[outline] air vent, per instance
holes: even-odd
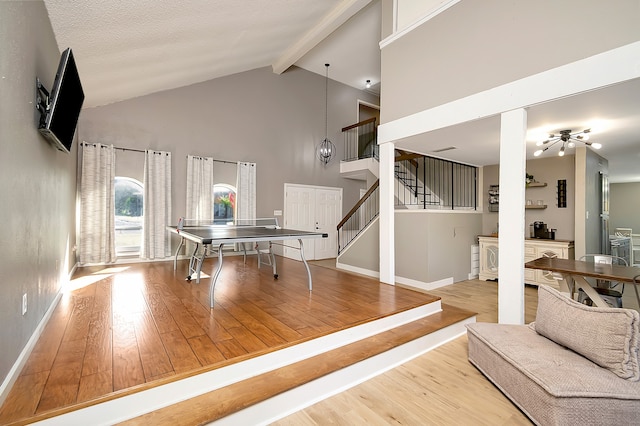
[[[436,150],[435,150],[431,152],[438,153],[439,153],[451,150],[457,149],[457,147],[451,146],[449,147],[443,148]]]

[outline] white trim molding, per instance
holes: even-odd
[[[378,127],[378,141],[380,145],[404,138],[487,117],[520,108],[525,108],[634,79],[640,77],[640,41],[639,41],[562,66],[546,71],[428,109],[382,124]]]

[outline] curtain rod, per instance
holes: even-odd
[[[113,146],[113,148],[118,150],[135,152],[146,153],[146,150],[135,149],[131,148],[119,147]],[[95,147],[95,143],[85,142],[87,141],[83,142],[82,141],[81,145],[89,145],[93,144]],[[153,152],[159,155],[161,155],[161,152]],[[152,150],[150,151],[154,151],[156,150]]]
[[[223,160],[215,159],[210,157],[206,157],[200,156],[192,155],[190,156],[195,157],[201,159],[205,159],[211,158],[212,161],[217,162],[237,165],[238,162]],[[190,155],[185,156],[188,158]]]
[[[147,151],[143,150],[135,149],[130,148],[118,147],[114,146],[114,149],[116,149],[124,151],[128,151],[144,153]]]
[[[126,148],[113,146],[114,150],[115,149],[126,151],[129,151],[145,153],[147,151],[138,149]],[[79,145],[83,146],[87,145],[91,145],[95,146],[99,143],[93,143],[84,141]],[[107,146],[103,144],[101,144],[99,145],[105,146]]]
[[[223,160],[213,159],[214,162],[219,162],[229,164],[236,164],[239,162],[235,162]]]

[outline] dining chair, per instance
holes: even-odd
[[[607,280],[595,279],[593,287],[610,306],[622,308],[622,296],[624,292],[625,286],[623,282]],[[591,263],[613,265],[619,265],[628,266],[628,262],[623,258],[618,256],[602,254],[588,254],[580,257],[579,260]],[[592,303],[588,296],[581,290],[578,291],[578,301],[589,305]],[[636,291],[636,295],[638,295],[636,286],[633,286]]]

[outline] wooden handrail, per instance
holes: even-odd
[[[405,160],[415,160],[416,158],[420,158],[424,156],[421,154],[407,152],[398,150],[398,151],[401,155],[395,157],[395,162],[397,162]]]
[[[399,162],[401,161],[408,160],[414,167],[418,167],[418,162],[415,160],[424,156],[422,154],[412,153],[400,150],[395,150],[400,153],[400,155],[395,157],[395,162]]]
[[[360,199],[354,206],[345,216],[340,222],[337,226],[338,231],[347,221],[358,209],[379,186],[379,178]]]
[[[374,122],[378,119],[375,117],[371,117],[373,118],[368,119],[352,125],[342,128],[342,132],[344,132],[348,130],[362,126],[371,122]]]

